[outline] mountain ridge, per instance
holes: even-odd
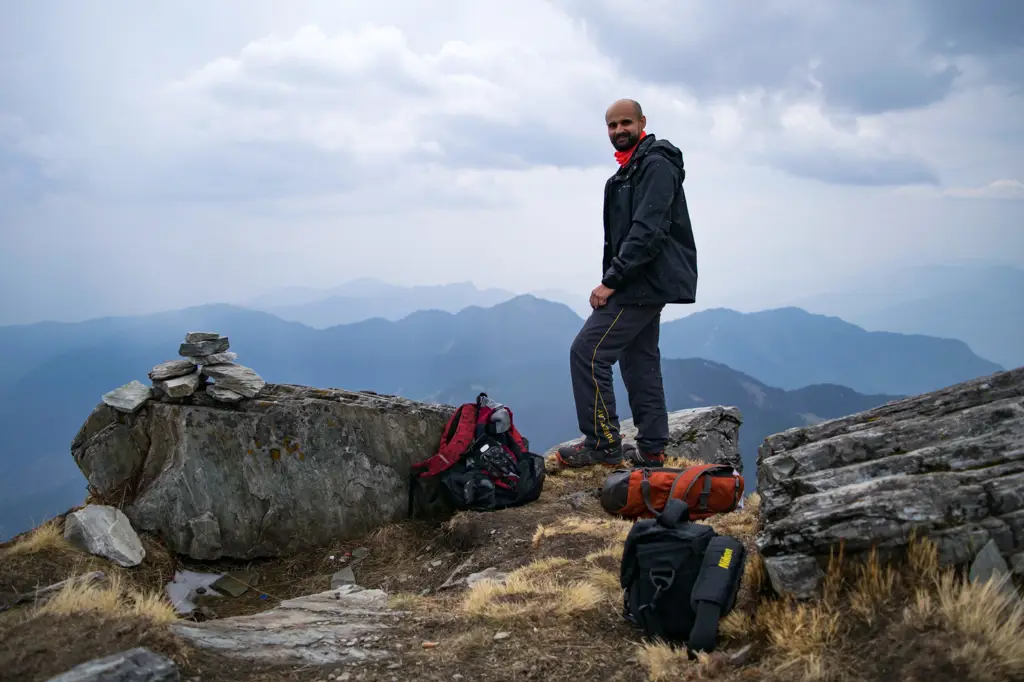
[[[514,407],[521,426],[540,447],[568,440],[577,430],[567,363],[568,349],[583,320],[566,305],[523,294],[493,307],[471,306],[456,313],[421,310],[396,321],[377,318],[321,330],[229,304],[212,304],[168,312],[60,325],[54,339],[52,326],[0,328],[0,351],[17,358],[0,377],[0,460],[7,474],[0,481],[0,497],[11,499],[32,488],[66,491],[78,474],[66,452],[72,437],[104,392],[145,375],[155,364],[174,357],[185,331],[214,331],[229,337],[239,362],[256,370],[269,382],[359,390],[459,403],[471,399],[481,385]],[[910,391],[857,391],[840,381],[836,387],[800,387],[790,394],[755,372],[709,357],[704,348],[673,345],[670,336],[675,321],[664,324],[662,349],[667,401],[671,410],[710,404],[735,404],[745,410],[744,455],[752,458],[759,437],[815,419],[839,416]],[[617,368],[614,372],[620,417],[629,417],[628,402]],[[793,349],[780,348],[771,353],[784,356]]]

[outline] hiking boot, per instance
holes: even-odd
[[[664,452],[648,453],[642,451],[634,445],[631,444],[623,447],[624,460],[632,467],[659,466],[663,465],[665,460],[665,456]]]
[[[574,445],[561,447],[556,451],[555,455],[559,463],[563,466],[571,468],[578,468],[597,465],[601,465],[609,467],[616,467],[622,465],[622,446],[613,446],[602,449],[592,449],[581,442]]]

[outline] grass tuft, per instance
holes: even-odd
[[[0,552],[0,557],[7,559],[17,556],[35,554],[47,550],[59,550],[70,549],[70,546],[64,538],[61,524],[58,519],[52,519],[19,538],[9,547]]]
[[[557,562],[550,560],[538,561],[511,572],[503,583],[492,581],[481,581],[469,589],[462,602],[463,611],[472,616],[480,616],[497,620],[506,620],[529,616],[573,616],[592,610],[605,600],[605,593],[594,583],[584,580],[564,582],[549,575],[552,566],[569,564],[564,560]]]
[[[110,579],[98,584],[80,580],[72,580],[34,611],[34,616],[73,616],[85,613],[93,613],[105,618],[113,619],[134,616],[144,618],[154,623],[161,624],[169,623],[178,619],[178,615],[174,608],[162,594],[146,593],[132,589],[126,589],[119,574],[114,574]]]
[[[546,539],[561,535],[584,535],[601,538],[613,539],[623,542],[633,524],[627,520],[609,517],[601,518],[571,516],[549,525],[539,524],[531,539],[534,547],[538,546]]]
[[[675,648],[661,643],[648,643],[640,646],[637,656],[638,661],[647,670],[648,678],[652,682],[659,682],[681,679],[692,664],[684,647]]]
[[[970,669],[974,680],[1008,680],[1024,671],[1024,602],[1014,595],[1006,593],[996,578],[982,583],[955,577],[952,571],[944,571],[937,580],[937,597],[932,608],[918,607],[919,611],[935,613],[939,621],[939,626],[953,632],[961,643],[952,653],[952,660]]]

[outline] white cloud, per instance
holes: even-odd
[[[219,58],[165,89],[167,123],[201,138],[204,143],[287,143],[332,153],[361,164],[381,167],[411,161],[459,165],[484,164],[521,167],[528,163],[576,164],[600,158],[595,152],[603,152],[602,139],[579,125],[582,120],[593,119],[593,130],[601,131],[601,109],[608,104],[610,64],[583,41],[532,44],[520,41],[446,42],[433,52],[415,52],[399,27],[369,25],[327,36],[318,26],[307,26],[288,37],[266,37],[247,44],[236,56]],[[561,144],[551,145],[552,135],[561,138]]]

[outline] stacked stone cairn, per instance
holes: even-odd
[[[230,345],[229,339],[216,333],[204,332],[189,332],[177,351],[184,359],[167,361],[155,366],[149,373],[156,397],[173,401],[190,397],[199,392],[203,392],[218,402],[231,404],[256,397],[266,383],[256,372],[249,368],[235,363],[238,354],[229,351]]]

